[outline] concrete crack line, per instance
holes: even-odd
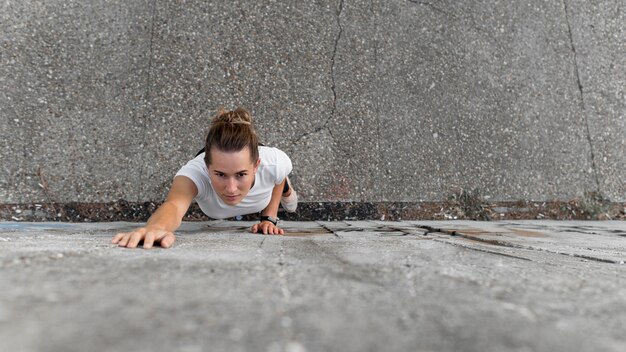
[[[317,133],[325,129],[326,129],[333,139],[334,141],[334,136],[331,129],[328,129],[328,123],[335,117],[337,106],[336,80],[335,75],[335,60],[337,52],[339,42],[341,38],[343,33],[343,29],[340,18],[343,11],[344,0],[340,0],[339,6],[337,12],[337,22],[339,29],[338,35],[335,39],[331,59],[331,89],[333,96],[332,106],[330,115],[325,121],[322,126],[314,129],[313,131],[307,132],[303,134],[294,140],[291,144],[293,146],[297,144],[304,138],[312,134]]]
[[[412,228],[406,228],[399,226],[385,226],[381,227],[384,229],[388,229],[401,232],[405,235],[422,236],[427,236],[431,234],[432,233],[434,233],[439,232],[434,229],[429,227],[430,228],[422,227],[418,226],[417,228],[421,230],[426,230],[426,232],[420,233],[415,233],[410,231],[414,229]]]
[[[339,235],[334,231],[330,228],[322,223],[318,222],[315,222],[319,225],[324,229],[328,231],[328,232],[333,234],[335,237],[340,238],[342,237]]]
[[[591,136],[589,122],[586,109],[583,86],[580,77],[576,50],[573,38],[569,16],[567,0],[563,0],[566,21],[571,48],[573,55],[576,81],[579,92],[582,111],[585,122],[588,142],[590,149],[590,155],[594,179],[596,184],[596,191],[600,191],[600,185],[597,170],[595,159],[595,155]]]
[[[455,17],[445,11],[435,6],[431,3],[426,1],[423,1],[409,0],[409,2],[420,5],[430,7],[433,11],[441,13],[447,16],[453,17]]]
[[[462,243],[456,243],[439,239],[433,238],[432,240],[436,242],[448,244],[455,246],[461,247],[467,249],[486,253],[504,256],[512,258],[519,259],[527,261],[534,261],[528,258],[517,256],[505,253],[478,248],[461,244]]]
[[[156,6],[157,8],[156,0],[153,0],[152,5],[153,6],[152,11],[151,25],[150,36],[149,57],[147,75],[147,83],[145,96],[146,106],[150,105],[148,100],[149,100],[151,92],[151,72],[153,56],[153,45],[154,33],[156,14]],[[139,179],[139,185],[136,198],[138,202],[140,201],[141,191],[142,191],[144,170],[146,163],[145,161],[141,167],[140,172]],[[142,139],[141,148],[145,148],[146,139],[148,123],[148,115],[146,114],[147,106],[144,112],[144,124],[145,122],[144,130],[142,134]]]
[[[339,8],[337,14],[337,23],[339,28],[339,32],[335,40],[333,51],[331,58],[331,77],[332,83],[331,88],[333,95],[333,103],[330,117],[323,126],[326,127],[326,125],[330,119],[330,118],[334,118],[336,111],[337,96],[336,89],[335,64],[335,62],[338,45],[343,33],[343,28],[341,24],[341,15],[343,10],[344,0],[340,0]]]
[[[294,140],[291,144],[291,146],[293,146],[297,145],[300,141],[301,140],[308,136],[319,132],[325,129],[326,127],[326,123],[328,122],[325,122],[322,127],[315,128],[313,131],[306,132],[301,135]]]
[[[620,264],[620,262],[614,260],[599,258],[587,255],[570,253],[563,252],[530,246],[519,245],[502,241],[479,238],[480,237],[466,235],[461,232],[452,230],[438,229],[428,226],[417,226],[420,228],[431,230],[453,237],[459,237],[478,242],[499,246],[527,250],[544,252],[553,254],[557,254],[569,257],[575,257],[600,262],[614,264]]]

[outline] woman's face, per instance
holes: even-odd
[[[224,152],[211,147],[211,165],[208,166],[211,182],[214,190],[225,203],[229,205],[236,205],[244,198],[251,189],[260,160],[255,163],[251,163],[249,147],[247,147],[237,152]]]

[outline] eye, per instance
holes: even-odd
[[[245,173],[241,173],[237,174],[237,177],[241,177],[240,178],[245,176],[247,174]]]

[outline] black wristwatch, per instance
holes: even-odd
[[[274,224],[275,225],[277,225],[278,219],[270,216],[261,216],[260,220],[263,221],[268,221]]]

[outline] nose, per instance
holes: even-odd
[[[236,194],[238,188],[237,187],[237,181],[233,178],[231,178],[227,180],[226,185],[226,192],[231,195]]]

